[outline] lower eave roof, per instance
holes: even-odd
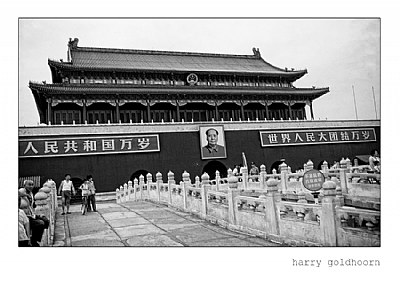
[[[81,84],[72,85],[70,84],[43,84],[30,82],[29,87],[34,90],[48,94],[245,94],[274,95],[278,94],[291,95],[311,95],[315,97],[318,97],[329,92],[329,87],[323,88],[293,88],[271,87],[239,87],[217,86],[213,87],[207,86],[186,86],[152,85],[121,85]]]

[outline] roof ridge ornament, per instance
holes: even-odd
[[[72,56],[71,51],[72,49],[76,49],[78,46],[79,39],[78,38],[74,38],[74,40],[71,39],[73,38],[69,38],[67,54],[67,60],[68,62],[72,62]]]
[[[252,51],[253,51],[255,57],[260,58],[261,58],[261,54],[260,53],[259,48],[257,48],[253,47]]]
[[[72,49],[74,49],[78,47],[79,38],[78,40],[78,38],[74,38],[74,40],[71,39],[73,38],[69,38],[68,47]]]

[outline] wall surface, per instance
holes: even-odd
[[[83,179],[88,173],[93,176],[98,192],[114,191],[120,184],[128,181],[133,174],[139,170],[151,171],[155,182],[155,173],[159,171],[165,176],[169,170],[173,171],[179,180],[184,169],[189,172],[193,183],[195,176],[200,176],[204,168],[211,160],[202,160],[200,153],[199,126],[204,124],[194,124],[139,125],[65,126],[23,127],[19,128],[19,137],[24,139],[37,138],[72,137],[114,135],[118,136],[147,133],[152,134],[159,134],[160,152],[113,154],[54,157],[19,158],[19,177],[39,175],[42,183],[50,178],[56,181],[57,187],[66,173],[70,173],[73,177]],[[373,148],[380,148],[380,125],[378,121],[336,121],[306,121],[296,122],[281,121],[277,122],[247,122],[239,123],[231,122],[223,123],[225,131],[227,158],[216,159],[227,168],[231,168],[236,164],[242,163],[242,152],[246,153],[247,163],[254,162],[259,166],[265,164],[269,173],[273,163],[283,158],[288,165],[294,170],[302,168],[304,163],[311,158],[315,166],[325,160],[332,164],[334,160],[339,160],[343,157],[353,158],[357,155],[368,155]],[[351,127],[363,128],[367,127],[375,129],[377,141],[372,142],[354,143],[321,144],[289,146],[261,147],[260,131],[271,129],[275,130],[300,129],[352,128]]]

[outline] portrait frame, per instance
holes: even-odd
[[[202,160],[227,158],[226,143],[225,135],[224,130],[224,125],[220,125],[215,125],[199,126],[200,149],[200,151]],[[208,144],[206,132],[210,129],[215,129],[218,133],[218,139],[217,144],[219,152],[222,148],[223,152],[223,153],[216,152],[215,151],[216,155],[208,155],[209,150],[206,147]]]

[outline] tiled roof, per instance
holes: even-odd
[[[30,82],[29,87],[42,92],[56,94],[106,94],[151,94],[188,94],[192,93],[213,94],[224,94],[228,93],[232,94],[257,95],[274,95],[278,94],[289,95],[311,95],[316,98],[330,91],[329,88],[294,88],[272,87],[209,87],[195,86],[197,87],[185,86],[178,87],[168,86],[140,85],[123,85],[79,84],[43,84]]]
[[[273,74],[277,75],[301,77],[308,71],[304,70],[294,71],[279,68],[272,65],[263,60],[258,50],[253,51],[255,55],[236,55],[182,52],[160,51],[119,49],[97,48],[74,46],[70,48],[72,63],[57,63],[59,67],[69,68],[113,70],[137,70],[141,71],[148,70],[156,71],[187,72],[211,72],[234,73],[249,73],[263,75]],[[49,60],[49,64],[55,65],[57,62]]]

